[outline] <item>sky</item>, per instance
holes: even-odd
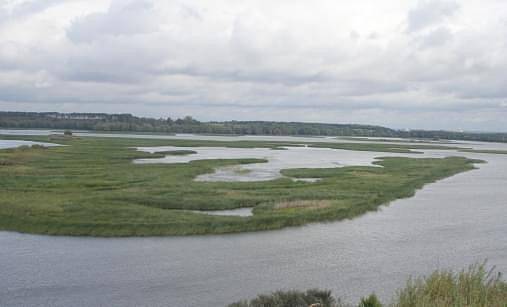
[[[375,124],[394,128],[466,130],[471,131],[507,131],[507,2],[503,0],[353,0],[184,0],[179,1],[121,0],[0,0],[0,111],[41,111],[130,113],[141,116],[172,118],[190,115],[200,120],[264,120]]]

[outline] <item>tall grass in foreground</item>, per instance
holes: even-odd
[[[409,280],[405,288],[400,290],[397,295],[394,306],[405,307],[421,307],[426,306],[445,307],[449,306],[478,307],[486,306],[491,307],[503,307],[507,306],[507,283],[501,280],[501,273],[495,273],[493,269],[486,270],[484,263],[480,265],[476,264],[471,266],[466,270],[456,273],[449,271],[437,271],[427,277]]]
[[[487,270],[485,264],[474,264],[467,269],[456,273],[449,270],[439,270],[426,277],[410,279],[405,287],[399,290],[390,304],[382,304],[374,294],[362,299],[356,307],[380,307],[384,306],[401,307],[507,307],[507,283],[501,279],[500,273],[495,273],[494,268]],[[339,299],[332,296],[331,291],[313,289],[305,292],[297,291],[278,291],[268,295],[260,295],[251,301],[242,301],[229,305],[229,307],[335,307],[355,306],[343,304]]]

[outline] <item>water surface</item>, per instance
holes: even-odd
[[[192,212],[211,215],[230,216],[235,216],[246,217],[251,216],[253,215],[252,208],[236,208],[238,209],[220,210],[192,210]]]
[[[246,135],[214,135],[192,134],[155,134],[135,132],[130,133],[120,132],[106,132],[94,131],[74,130],[72,135],[86,137],[107,137],[130,138],[160,139],[177,140],[192,140],[215,141],[261,141],[284,142],[329,142],[334,143],[338,142],[343,143],[362,143],[366,142],[379,143],[384,143],[385,140],[388,140],[390,144],[406,144],[412,141],[416,144],[423,145],[456,145],[462,143],[462,141],[457,141],[445,140],[441,141],[423,140],[395,138],[373,137],[345,137],[323,136],[300,136]],[[63,134],[63,130],[45,130],[41,129],[35,130],[7,129],[0,129],[0,135],[30,135],[39,136],[55,134]]]
[[[40,142],[24,141],[18,140],[1,140],[0,138],[0,149],[14,148],[16,147],[25,146],[40,145],[48,147],[54,146],[58,146],[59,145],[55,144]]]
[[[144,164],[159,163],[187,163],[191,161],[213,159],[243,159],[250,158],[267,160],[267,162],[228,166],[217,168],[214,173],[199,175],[195,180],[200,181],[264,181],[276,179],[282,177],[280,170],[298,168],[329,168],[351,166],[380,166],[373,163],[381,157],[404,157],[421,158],[434,157],[438,158],[462,154],[455,151],[439,150],[427,150],[422,153],[390,153],[367,151],[356,151],[326,148],[306,147],[285,147],[285,150],[274,150],[267,148],[239,148],[217,147],[187,147],[161,146],[159,147],[139,147],[138,150],[152,153],[161,152],[187,150],[195,151],[195,154],[183,155],[167,155],[162,158],[150,158],[134,160],[134,163]],[[303,181],[313,182],[316,178],[307,178]]]
[[[383,299],[389,299],[396,288],[401,287],[410,275],[427,274],[438,268],[460,269],[476,261],[487,259],[507,274],[507,156],[501,155],[433,151],[425,153],[437,156],[456,154],[489,161],[479,165],[479,169],[457,175],[426,186],[412,198],[398,200],[376,212],[372,212],[351,220],[329,223],[322,223],[268,232],[206,236],[146,238],[92,238],[56,237],[0,232],[0,306],[222,306],[236,300],[253,297],[258,293],[291,288],[305,289],[315,287],[331,289],[333,293],[351,302],[374,291]]]

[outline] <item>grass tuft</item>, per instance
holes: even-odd
[[[395,307],[422,307],[426,306],[443,307],[452,306],[475,307],[503,307],[507,306],[507,284],[501,278],[501,273],[494,273],[494,268],[487,270],[484,263],[471,265],[467,270],[463,270],[457,273],[449,270],[445,270],[437,271],[426,277],[408,280],[406,287],[398,291]]]

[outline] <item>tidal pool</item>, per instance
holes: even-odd
[[[159,152],[189,150],[195,151],[195,154],[183,155],[168,155],[163,158],[151,158],[134,160],[134,163],[144,164],[153,163],[187,163],[191,161],[213,159],[235,159],[254,158],[267,160],[267,162],[222,167],[216,169],[214,173],[200,175],[194,180],[201,181],[238,181],[242,182],[249,181],[264,181],[276,179],[282,177],[281,170],[295,168],[327,168],[351,166],[378,166],[372,163],[377,161],[379,157],[409,157],[416,158],[435,157],[439,158],[454,155],[464,155],[460,152],[445,150],[427,150],[422,153],[390,153],[346,150],[325,148],[305,147],[285,147],[285,150],[274,150],[267,148],[239,148],[217,147],[185,147],[164,146],[160,147],[139,147],[138,150],[152,153]],[[317,182],[318,178],[303,178],[298,181]]]
[[[58,146],[59,145],[55,144],[40,142],[23,141],[19,140],[1,140],[0,138],[0,149],[17,148],[15,147],[25,146],[40,145],[48,147],[54,146]]]
[[[236,216],[245,217],[252,216],[253,214],[252,209],[254,208],[237,208],[239,209],[221,210],[191,210],[191,211],[196,213],[212,215],[229,216]]]

